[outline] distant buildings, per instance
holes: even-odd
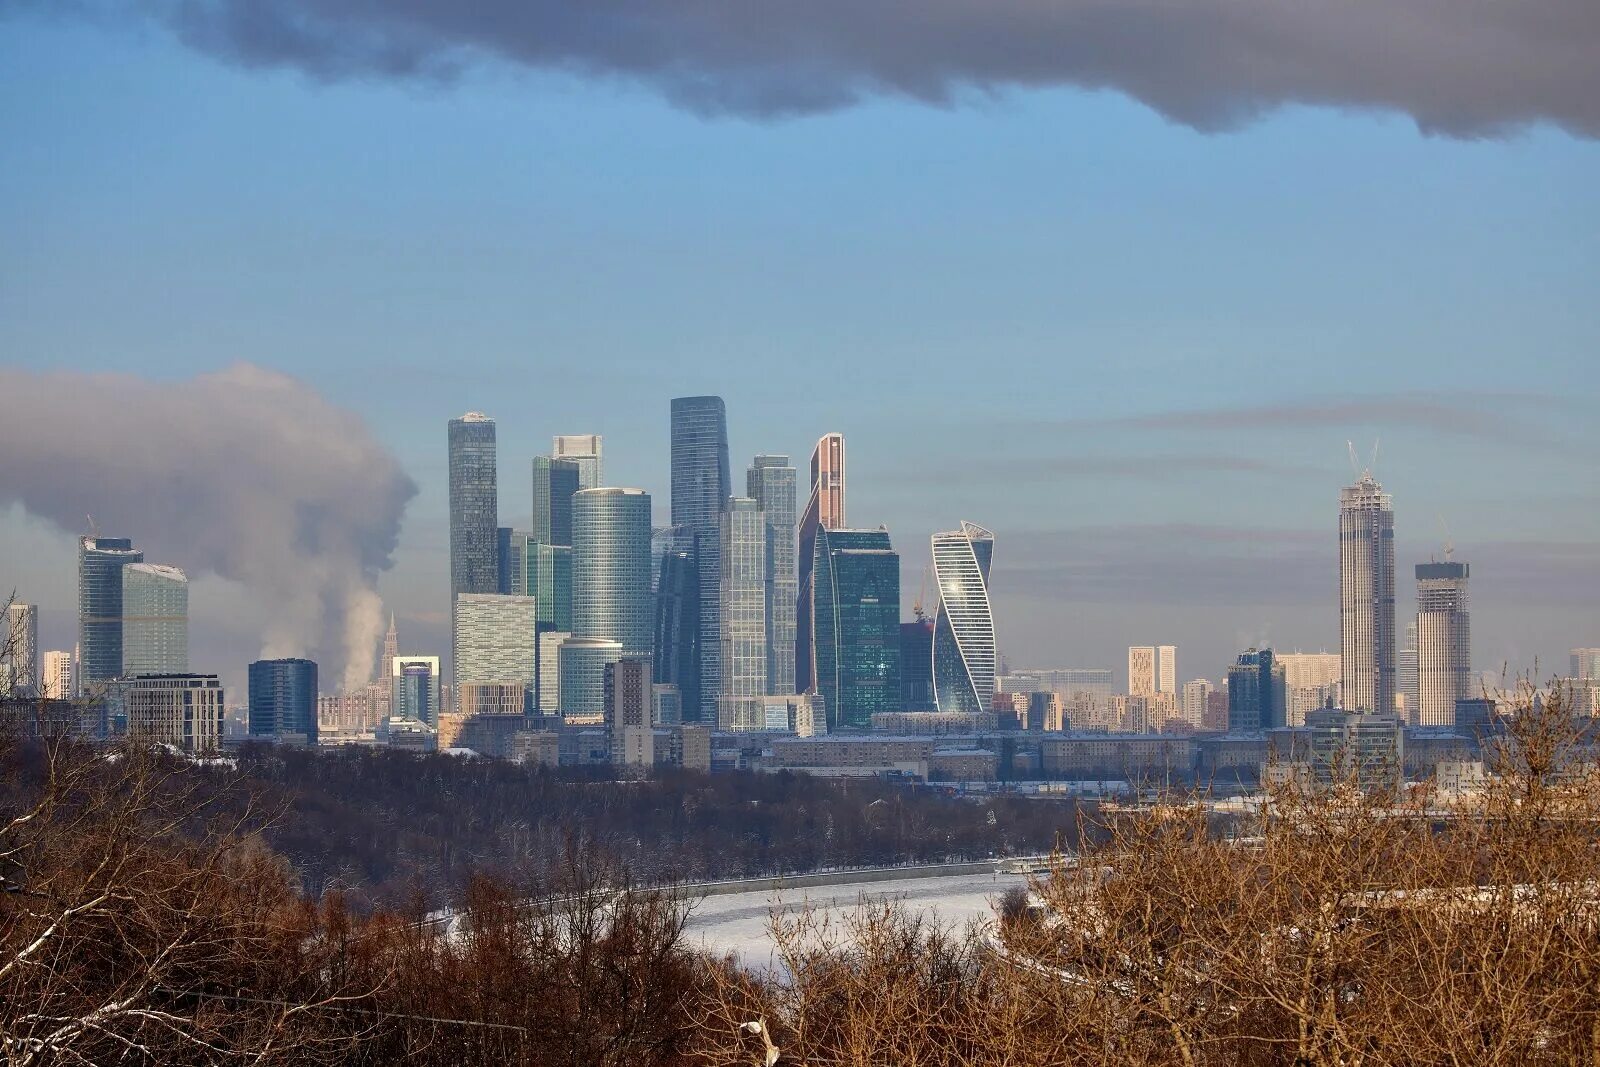
[[[611,763],[650,766],[654,763],[652,714],[653,706],[652,663],[647,656],[625,656],[604,666],[603,694],[606,725],[610,733]]]
[[[1182,686],[1180,700],[1180,712],[1184,721],[1196,729],[1204,729],[1206,724],[1208,702],[1214,689],[1213,683],[1205,678],[1190,680]]]
[[[1275,653],[1275,661],[1284,667],[1287,696],[1287,726],[1302,726],[1309,711],[1331,704],[1338,707],[1341,673],[1341,657],[1335,653]]]
[[[698,688],[699,709],[684,708],[686,718],[693,711],[699,721],[715,723],[721,688],[720,581],[721,577],[720,542],[721,515],[731,494],[731,485],[725,403],[719,396],[678,397],[671,401],[671,521],[693,537],[699,591]]]
[[[23,603],[12,603],[7,608],[4,626],[0,628],[0,696],[27,697],[39,695],[38,632],[38,611],[35,605]]]
[[[41,695],[49,699],[67,700],[73,698],[76,692],[73,658],[69,651],[59,650],[45,652],[43,660],[43,684]]]
[[[462,594],[495,594],[500,588],[497,482],[497,451],[495,420],[479,412],[472,412],[448,421],[448,465],[450,584],[452,610],[455,598]],[[452,648],[453,669],[456,650]]]
[[[194,674],[144,675],[117,682],[116,687],[127,718],[128,733],[157,744],[169,745],[189,753],[203,753],[218,750],[224,733],[225,694],[217,676]]]
[[[899,558],[885,529],[857,530],[819,528],[815,539],[813,579],[815,673],[818,693],[823,699],[829,731],[869,728],[873,713],[900,710],[900,658],[899,625],[900,589]]]
[[[1418,660],[1418,700],[1415,713],[1407,709],[1409,723],[1418,726],[1448,726],[1454,724],[1456,702],[1476,695],[1471,688],[1470,616],[1468,606],[1469,564],[1447,561],[1416,564],[1417,595],[1416,644]]]
[[[817,535],[820,530],[845,527],[845,456],[843,434],[829,432],[820,439],[814,449],[810,464],[810,494],[798,527],[796,644],[795,661],[796,689],[803,692],[813,690],[817,684],[814,654],[814,571]]]
[[[146,674],[184,674],[188,672],[188,580],[183,571],[175,567],[139,562],[122,567],[122,676],[129,677]]]
[[[1284,668],[1274,660],[1272,651],[1251,649],[1240,655],[1235,665],[1228,671],[1228,728],[1230,732],[1254,732],[1285,726],[1287,717],[1287,699]]]
[[[79,542],[78,567],[78,597],[80,676],[78,682],[81,691],[93,691],[121,675],[123,667],[123,635],[122,570],[126,565],[143,562],[143,553],[133,548],[131,538],[82,537]]]
[[[573,464],[578,475],[576,492],[605,486],[602,455],[602,435],[557,435],[553,439],[551,460]]]
[[[573,499],[572,594],[572,631],[576,637],[612,639],[620,643],[625,654],[649,656],[652,652],[653,616],[650,592],[651,498],[644,490],[628,488],[597,488],[580,491]]]
[[[931,619],[920,617],[912,621],[900,623],[901,702],[898,710],[908,712],[931,712],[935,710],[932,668],[932,658],[934,625]]]
[[[939,601],[935,619],[933,667],[936,706],[942,711],[979,712],[988,710],[995,690],[996,650],[994,621],[988,593],[988,581],[994,546],[993,533],[965,520],[959,530],[932,535],[933,566],[939,590]]]
[[[798,588],[796,546],[796,512],[797,502],[796,471],[785,455],[762,454],[755,457],[747,473],[747,496],[754,500],[763,520],[766,540],[764,588],[767,629],[767,691],[773,693],[796,692],[795,668]]]
[[[1342,690],[1345,707],[1351,711],[1390,712],[1396,705],[1394,517],[1391,498],[1367,471],[1353,484],[1340,490],[1339,559]]]
[[[1575,648],[1570,651],[1570,665],[1569,676],[1574,679],[1583,680],[1600,679],[1600,648]]]
[[[315,662],[301,658],[254,661],[248,667],[248,729],[252,737],[286,738],[298,736],[314,746],[318,740],[318,668]]]
[[[620,660],[627,651],[621,642],[611,638],[574,635],[561,643],[558,655],[558,696],[560,713],[570,722],[602,723],[605,710],[605,679],[608,666]]]
[[[1176,647],[1170,646],[1133,646],[1128,648],[1128,695],[1150,697],[1160,693],[1177,694]]]
[[[676,688],[682,711],[693,721],[698,717],[700,706],[699,694],[700,588],[694,533],[686,527],[672,526],[656,532],[653,537],[661,546],[656,568],[654,623],[654,674],[658,684],[670,684]]]
[[[1314,784],[1324,787],[1348,782],[1363,790],[1396,788],[1404,776],[1404,732],[1401,717],[1393,712],[1356,713],[1335,709],[1320,709],[1308,715],[1310,765]]]
[[[571,546],[571,497],[582,488],[594,488],[599,486],[581,486],[580,465],[572,460],[540,456],[532,459],[532,496],[533,502],[531,539],[541,544]]]
[[[767,532],[763,514],[753,498],[741,497],[731,499],[721,517],[720,549],[722,573],[720,583],[721,694],[719,700],[719,722],[727,719],[727,702],[760,696],[768,692],[769,645],[766,613],[767,595]]]
[[[438,656],[396,655],[391,664],[391,719],[402,719],[435,726],[442,711],[440,668]]]

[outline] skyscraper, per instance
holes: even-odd
[[[575,636],[567,638],[561,645],[558,654],[558,691],[561,713],[569,720],[603,722],[605,707],[605,676],[607,666],[623,658],[625,652],[620,641],[603,637]]]
[[[0,629],[0,695],[21,696],[33,696],[39,694],[38,649],[38,613],[35,604],[13,603],[8,606],[4,627]]]
[[[935,534],[932,539],[933,565],[940,595],[935,621],[933,667],[936,702],[939,710],[977,713],[989,710],[995,688],[996,654],[995,627],[988,591],[988,585],[995,535],[974,523],[963,521],[960,530]]]
[[[531,537],[539,543],[571,546],[571,497],[582,488],[595,488],[595,485],[581,485],[580,465],[576,460],[537,456],[532,459],[533,521]]]
[[[627,488],[599,488],[580,491],[573,499],[573,526],[572,567],[573,574],[572,631],[576,637],[611,639],[620,643],[624,654],[651,655],[653,624],[650,593],[651,498],[644,490]]]
[[[1205,723],[1207,705],[1215,686],[1207,679],[1201,678],[1185,682],[1181,688],[1180,711],[1183,720],[1196,729],[1202,728]]]
[[[1156,691],[1160,693],[1177,694],[1176,646],[1157,646],[1157,684]]]
[[[578,478],[577,491],[603,487],[604,481],[601,435],[558,435],[553,438],[552,459],[573,464],[577,468]]]
[[[662,548],[656,566],[654,632],[654,676],[658,684],[676,686],[679,696],[679,705],[693,719],[699,713],[699,641],[700,637],[699,580],[695,551],[695,535],[685,527],[671,526],[658,536]]]
[[[1418,700],[1415,712],[1407,708],[1409,722],[1419,726],[1454,726],[1456,701],[1476,696],[1471,690],[1470,617],[1468,606],[1469,564],[1447,561],[1418,564],[1415,569],[1417,584],[1416,646],[1418,658]]]
[[[433,656],[397,655],[391,663],[391,713],[393,717],[413,720],[431,725],[437,725],[441,701],[439,659]]]
[[[854,530],[819,528],[815,542],[814,575],[816,690],[823,699],[829,732],[841,729],[868,729],[873,713],[900,710],[899,605],[900,589],[899,556],[892,548],[887,530]]]
[[[547,629],[570,632],[573,628],[572,614],[573,580],[573,549],[566,545],[542,543],[529,538],[524,545],[525,561],[525,583],[521,593],[538,601],[538,621]]]
[[[1575,648],[1570,650],[1570,666],[1569,677],[1578,680],[1600,679],[1600,648]]]
[[[796,471],[784,455],[757,455],[747,474],[747,495],[755,501],[762,514],[766,535],[765,582],[768,658],[767,669],[768,693],[785,694],[795,691],[797,583],[796,548]]]
[[[456,598],[453,615],[454,642],[458,657],[455,674],[458,685],[515,685],[531,692],[536,685],[538,660],[538,620],[536,598],[514,595],[462,594]]]
[[[767,694],[768,644],[766,610],[766,560],[767,538],[764,517],[753,498],[732,498],[722,515],[720,552],[723,577],[720,584],[721,696],[718,721],[728,721],[727,704],[740,698],[758,697]]]
[[[80,691],[88,692],[119,676],[122,672],[123,642],[122,567],[143,561],[143,553],[133,548],[131,540],[126,538],[82,537],[79,542],[79,567],[78,580],[80,676],[78,682]]]
[[[146,674],[182,674],[188,672],[188,580],[183,571],[174,567],[140,562],[122,567],[123,650],[122,677]]]
[[[900,638],[901,702],[898,711],[935,711],[932,671],[932,657],[934,625],[931,619],[919,617],[912,621],[900,624]]]
[[[1403,720],[1413,725],[1417,725],[1416,719],[1419,702],[1419,669],[1417,635],[1417,623],[1414,618],[1405,625],[1404,638],[1396,652],[1396,689],[1398,706],[1395,710],[1403,710]]]
[[[252,661],[248,668],[248,725],[251,736],[304,735],[309,744],[316,745],[318,738],[317,700],[318,696],[318,668],[315,662],[301,658]]]
[[[496,424],[492,418],[477,412],[470,412],[448,422],[448,480],[450,535],[451,603],[460,594],[495,594],[499,588]],[[455,664],[455,650],[452,646],[452,671]]]
[[[1274,661],[1273,651],[1250,649],[1239,656],[1236,665],[1229,668],[1227,682],[1228,712],[1228,728],[1230,732],[1252,732],[1286,726],[1287,696],[1284,667]]]
[[[1394,520],[1391,498],[1367,470],[1355,483],[1340,490],[1339,553],[1342,694],[1346,710],[1369,712],[1392,712],[1396,706]]]
[[[70,652],[63,650],[53,650],[45,653],[43,660],[43,683],[41,695],[49,699],[71,699],[75,694],[75,682],[73,676],[73,658]]]
[[[725,404],[719,396],[678,397],[671,401],[671,522],[694,534],[699,590],[699,720],[715,723],[721,684],[720,659],[720,517],[731,494],[731,486]],[[686,703],[685,715],[692,713]]]
[[[1128,695],[1151,697],[1159,693],[1177,693],[1176,646],[1130,646],[1128,650]]]
[[[814,590],[813,571],[818,530],[840,528],[845,525],[844,437],[840,433],[828,433],[819,440],[812,454],[810,468],[810,495],[798,527],[795,681],[797,691],[806,692],[814,689],[817,682],[813,650],[814,638]]]
[[[497,527],[497,584],[495,592],[500,595],[522,595],[526,582],[526,546],[529,540],[528,532],[507,527]]]
[[[386,686],[389,682],[392,672],[392,665],[398,654],[398,639],[395,616],[392,611],[389,625],[383,640],[378,677]]]

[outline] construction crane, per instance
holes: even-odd
[[[921,580],[917,597],[913,605],[914,617],[920,622],[927,618],[927,613],[924,607],[928,582],[932,566],[930,562],[922,569]]]

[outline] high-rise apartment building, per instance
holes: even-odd
[[[190,674],[147,675],[117,683],[129,733],[157,744],[169,745],[190,753],[212,752],[220,747],[224,731],[225,693],[217,676]]]
[[[396,655],[391,664],[391,717],[436,725],[441,711],[441,687],[439,657],[408,655]]]
[[[648,765],[653,762],[652,737],[653,682],[650,657],[625,656],[604,666],[604,698],[605,720],[610,736],[611,763],[616,764]]]
[[[145,674],[184,674],[188,672],[188,580],[183,571],[174,567],[140,562],[122,567],[122,676],[129,677]]]
[[[318,739],[318,668],[316,662],[301,658],[252,661],[248,668],[248,728],[252,737],[281,737],[285,735],[301,735],[314,746]]]
[[[1575,648],[1570,650],[1570,664],[1569,677],[1576,680],[1600,679],[1600,648]]]
[[[605,486],[602,456],[603,436],[595,434],[583,435],[557,435],[553,439],[551,460],[567,462],[576,467],[578,475],[576,492]]]
[[[448,472],[451,602],[460,594],[495,594],[500,588],[496,425],[493,419],[479,412],[472,412],[448,421]],[[454,671],[456,649],[452,648],[452,667]]]
[[[797,502],[796,471],[785,455],[757,455],[747,473],[747,495],[754,500],[763,517],[766,540],[765,608],[768,632],[767,693],[783,694],[795,692],[796,617],[798,598],[796,506]]]
[[[1272,651],[1250,649],[1239,656],[1236,664],[1229,669],[1227,682],[1228,704],[1228,728],[1230,732],[1253,732],[1286,726],[1287,698],[1284,668],[1275,662]]]
[[[39,694],[38,650],[38,612],[35,604],[13,603],[8,606],[3,627],[0,627],[0,696],[30,697]]]
[[[73,674],[73,658],[70,652],[63,650],[53,650],[45,653],[43,659],[43,682],[41,695],[48,699],[72,699],[75,695],[75,680]]]
[[[453,617],[455,646],[458,658],[455,673],[458,685],[514,685],[531,692],[536,685],[538,665],[538,615],[536,599],[528,596],[463,594],[456,598]]]
[[[721,537],[720,552],[722,575],[720,586],[721,694],[719,701],[719,722],[726,718],[723,708],[728,701],[756,697],[767,693],[768,648],[766,562],[767,536],[763,514],[751,497],[732,498],[721,516]]]
[[[582,488],[595,488],[599,485],[582,485],[581,468],[576,460],[539,456],[532,459],[533,520],[530,535],[538,543],[571,546],[571,497]],[[594,464],[598,467],[598,455]]]
[[[1330,705],[1338,707],[1340,703],[1341,657],[1336,653],[1275,653],[1275,661],[1284,667],[1287,695],[1287,726],[1303,726],[1308,712]]]
[[[809,692],[816,688],[817,680],[814,657],[814,612],[815,590],[813,576],[817,537],[820,530],[845,527],[845,455],[843,434],[829,432],[819,440],[811,456],[809,497],[798,526],[795,677],[797,692]]]
[[[932,536],[933,567],[940,593],[935,620],[933,667],[936,705],[940,711],[976,713],[989,711],[995,689],[997,659],[994,621],[988,589],[995,535],[974,523],[963,521],[959,530]]]
[[[1214,687],[1209,680],[1202,678],[1185,682],[1181,689],[1180,714],[1184,721],[1197,730],[1205,727],[1207,706]]]
[[[887,530],[818,529],[814,551],[814,623],[817,693],[822,697],[829,731],[870,728],[872,714],[900,710],[899,617],[900,585],[899,556],[892,548]]]
[[[1128,695],[1151,697],[1159,693],[1177,694],[1176,646],[1131,646],[1128,650]]]
[[[1416,650],[1417,654],[1418,698],[1414,710],[1408,705],[1407,720],[1417,726],[1454,726],[1456,701],[1479,695],[1471,690],[1470,615],[1468,605],[1469,564],[1448,561],[1418,564],[1415,569],[1417,584]]]
[[[1346,710],[1390,713],[1396,705],[1394,514],[1390,497],[1368,471],[1353,484],[1340,490],[1339,557],[1342,694]]]
[[[143,561],[143,553],[133,548],[131,538],[82,537],[79,542],[78,598],[79,618],[79,689],[85,693],[92,693],[123,672],[122,567]]]
[[[721,516],[732,493],[725,404],[719,396],[678,397],[671,401],[671,522],[693,534],[699,583],[699,625],[698,659],[699,721],[715,723],[721,687],[720,596],[721,564],[719,559]],[[692,711],[685,705],[686,718]]]

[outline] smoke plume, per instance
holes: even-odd
[[[376,577],[390,566],[403,510],[417,487],[356,415],[330,404],[302,382],[253,365],[243,364],[171,384],[118,374],[36,373],[0,368],[0,504],[17,501],[29,512],[77,533],[91,514],[104,535],[132,537],[148,559],[241,582],[265,610],[264,656],[308,655],[327,665],[341,665],[345,686],[366,684],[383,623]]]
[[[1390,110],[1408,114],[1423,128],[1461,137],[1495,136],[1525,124],[1548,121],[1585,137],[1600,136],[1600,2],[1588,0],[680,0],[2,0],[54,9],[137,11],[160,22],[191,47],[244,66],[299,68],[320,79],[363,77],[448,79],[487,57],[525,66],[635,79],[698,111],[763,117],[834,109],[884,94],[943,104],[975,91],[1062,85],[1124,92],[1177,121],[1205,130],[1231,127],[1284,104],[1305,104]]]

